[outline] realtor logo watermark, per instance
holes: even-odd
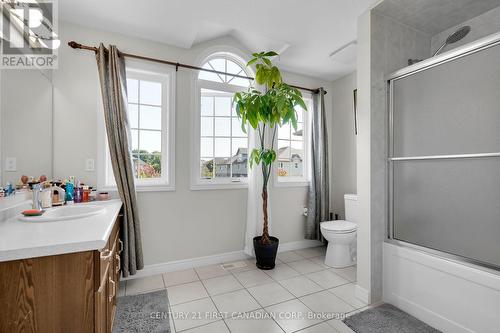
[[[60,44],[57,27],[57,0],[0,0],[1,7],[0,24],[0,36],[1,40],[0,51],[0,68],[23,69],[53,69],[57,68],[57,50]]]

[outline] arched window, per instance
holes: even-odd
[[[245,186],[247,177],[248,135],[242,130],[240,121],[237,116],[233,104],[233,97],[235,92],[248,90],[253,80],[224,74],[200,71],[197,80],[197,92],[198,100],[196,117],[197,121],[196,138],[197,146],[196,163],[193,174],[193,186],[198,188],[231,187]],[[253,73],[246,67],[246,62],[235,54],[229,53],[214,53],[204,61],[202,68],[243,76],[251,77]]]
[[[207,60],[202,66],[202,68],[244,76],[251,76],[245,69],[245,65],[241,59],[234,55],[229,53],[216,53],[207,59]],[[248,87],[252,84],[250,80],[229,75],[220,74],[204,71],[200,71],[198,78],[199,80],[203,80],[244,87]]]

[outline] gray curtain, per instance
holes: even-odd
[[[120,56],[116,46],[110,45],[107,50],[101,42],[96,54],[104,111],[104,116],[111,161],[114,175],[120,197],[124,205],[124,217],[122,221],[120,237],[124,246],[121,256],[121,265],[123,276],[133,275],[144,266],[143,259],[142,246],[134,180],[129,142],[130,138],[127,111],[127,100],[125,66],[124,58]]]
[[[313,102],[311,134],[311,143],[310,147],[311,153],[311,181],[308,196],[308,215],[306,224],[305,239],[321,239],[320,222],[329,220],[329,177],[328,154],[328,142],[327,127],[324,100],[325,92],[323,88],[319,88],[319,93],[313,95]]]

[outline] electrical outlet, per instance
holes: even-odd
[[[17,171],[17,159],[14,157],[6,157],[5,160],[5,171],[8,172],[13,172]]]
[[[93,159],[86,159],[85,166],[85,171],[91,172],[95,170],[95,160]]]
[[[303,216],[307,216],[306,217],[308,216],[308,208],[307,207],[303,207]]]

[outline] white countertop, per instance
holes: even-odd
[[[103,212],[97,215],[84,218],[63,221],[47,222],[25,222],[18,220],[18,216],[12,217],[4,221],[0,221],[0,262],[21,259],[78,252],[101,249],[105,246],[110,234],[114,223],[119,213],[122,204],[120,200],[111,200],[107,201],[96,201],[91,203],[105,207]]]

